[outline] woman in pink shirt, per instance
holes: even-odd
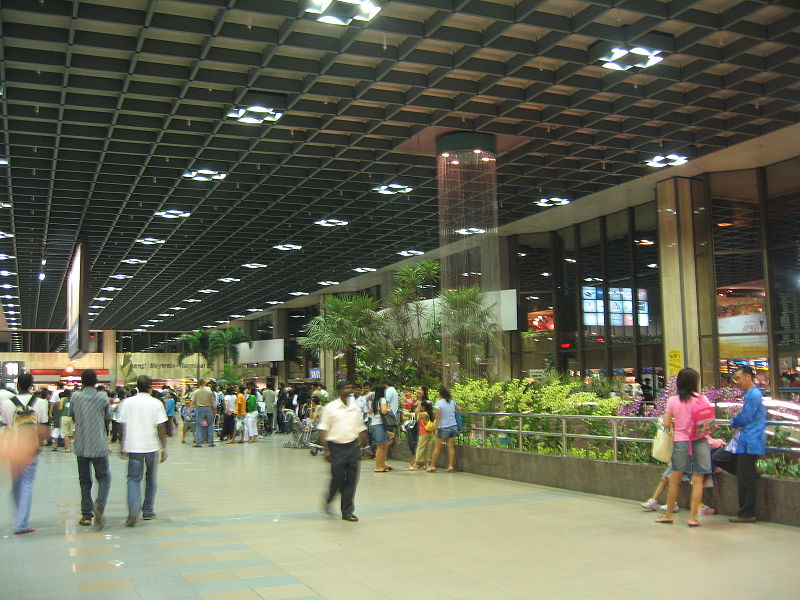
[[[701,409],[708,409],[710,404],[706,396],[699,393],[699,372],[690,368],[683,368],[677,376],[677,386],[678,394],[669,398],[663,418],[663,423],[666,430],[672,432],[673,437],[672,472],[669,478],[669,487],[666,513],[657,523],[672,524],[674,520],[673,511],[678,496],[680,483],[684,472],[690,473],[692,481],[692,493],[688,526],[693,527],[700,526],[697,517],[702,498],[704,475],[711,473],[711,459],[709,443],[702,428],[699,432],[696,417]]]

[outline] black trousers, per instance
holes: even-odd
[[[757,476],[756,467],[757,455],[749,454],[733,454],[723,449],[719,449],[712,454],[712,463],[737,477],[739,506],[738,517],[756,517],[756,482]]]
[[[419,433],[418,426],[415,421],[415,424],[411,427],[406,430],[407,440],[409,449],[413,458],[416,453],[418,443]]]
[[[234,415],[230,414],[231,415],[225,414],[223,421],[222,436],[228,438],[232,437],[234,431],[235,423],[235,419]]]
[[[353,515],[354,511],[354,497],[358,480],[360,467],[360,440],[356,439],[352,442],[344,444],[328,443],[331,455],[331,480],[326,502],[331,503],[338,492],[341,496],[341,511],[343,516]]]

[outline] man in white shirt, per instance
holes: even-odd
[[[13,427],[17,412],[26,408],[35,412],[35,418],[37,425],[36,434],[39,440],[49,438],[49,430],[47,426],[49,418],[48,413],[49,408],[47,399],[37,398],[31,391],[34,382],[31,374],[24,373],[19,376],[17,384],[19,392],[16,396],[4,397],[0,400],[0,420],[8,428]],[[38,463],[38,452],[30,462],[19,472],[14,474],[12,492],[16,507],[16,513],[14,521],[14,534],[20,534],[33,533],[36,529],[29,526],[29,522],[32,500],[32,494]],[[15,404],[11,398],[16,398],[22,407]],[[22,427],[31,427],[26,424]]]
[[[157,486],[156,481],[157,465],[167,459],[166,440],[166,414],[163,404],[149,394],[151,387],[151,378],[142,374],[137,380],[138,394],[125,400],[122,406],[119,420],[122,430],[121,456],[128,456],[127,487],[128,517],[124,525],[133,528],[141,512],[143,520],[155,519],[154,503]],[[141,482],[146,468],[146,479],[144,503],[141,499]]]
[[[330,504],[338,492],[341,496],[342,520],[357,522],[358,518],[354,514],[354,498],[360,467],[360,452],[361,444],[367,441],[366,430],[361,411],[351,396],[352,384],[348,381],[340,381],[336,388],[339,397],[325,406],[318,426],[320,433],[320,441],[324,449],[325,458],[331,463],[331,481],[323,506],[325,512],[331,515]]]

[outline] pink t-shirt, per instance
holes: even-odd
[[[696,435],[692,428],[692,411],[695,403],[699,403],[703,406],[710,406],[710,403],[705,395],[698,395],[686,402],[681,402],[680,398],[676,395],[669,398],[666,407],[666,411],[672,415],[674,428],[674,441],[687,441],[699,439],[703,437],[702,435]]]

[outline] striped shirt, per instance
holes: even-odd
[[[74,446],[76,455],[80,457],[103,457],[109,454],[106,438],[106,419],[111,419],[108,394],[93,387],[88,387],[74,393],[71,398],[70,414],[75,420]]]

